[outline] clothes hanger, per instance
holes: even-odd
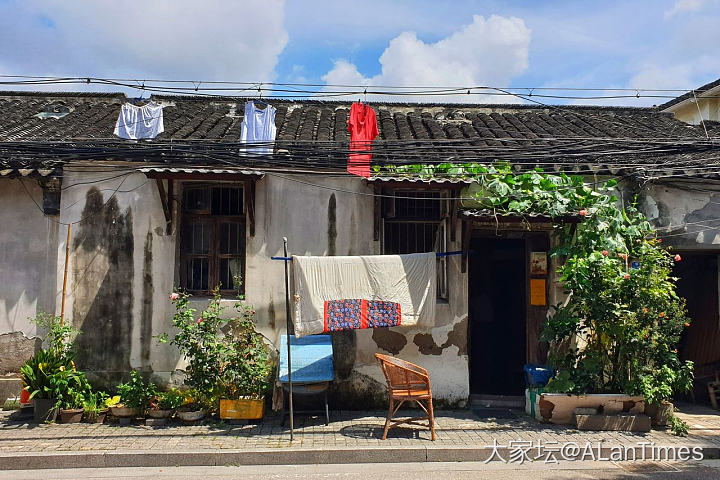
[[[259,98],[255,101],[255,102],[261,105],[265,105],[266,107],[270,105],[262,99],[262,91],[261,87],[262,83],[260,83],[258,87]]]

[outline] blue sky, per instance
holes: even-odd
[[[720,0],[556,1],[451,1],[367,0],[362,2],[306,0],[186,1],[75,0],[0,0],[0,74],[48,75],[277,82],[413,85],[488,85],[500,87],[562,87],[693,88],[720,77]],[[634,99],[587,103],[661,104],[663,99]],[[114,87],[63,85],[50,88],[75,90],[118,89]],[[467,101],[467,97],[420,97],[424,101],[450,100]],[[512,101],[507,97],[475,97],[475,101]]]

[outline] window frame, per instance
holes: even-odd
[[[386,240],[386,224],[410,224],[437,225],[432,249],[438,252],[447,252],[450,216],[450,189],[439,189],[427,190],[408,188],[394,188],[384,193],[394,196],[407,196],[416,195],[420,197],[428,197],[435,193],[439,193],[437,200],[419,200],[423,201],[436,201],[441,202],[437,219],[425,217],[417,217],[417,218],[398,216],[395,201],[384,195],[381,200],[381,221],[382,229],[380,237],[381,243],[381,251],[385,254],[396,254],[387,252],[388,246]],[[442,256],[437,258],[437,298],[444,301],[449,300],[448,276],[448,266],[447,257]],[[384,201],[391,201],[392,205],[385,205]],[[388,217],[388,210],[392,216]]]
[[[233,182],[183,182],[180,205],[179,247],[180,279],[180,286],[187,292],[197,296],[212,296],[212,289],[220,283],[220,262],[225,259],[231,260],[236,259],[241,262],[240,273],[242,281],[239,290],[241,295],[245,293],[246,280],[247,256],[247,206],[245,200],[245,184]],[[242,201],[242,214],[234,215],[212,214],[213,199],[212,195],[215,188],[230,188],[238,190],[239,197]],[[208,253],[190,253],[186,248],[186,242],[188,237],[187,230],[191,224],[200,222],[205,223],[211,226]],[[240,223],[241,247],[241,252],[237,254],[220,253],[221,233],[222,224]],[[188,269],[190,261],[197,258],[208,259],[208,290],[189,289]],[[187,210],[185,203],[187,189],[209,189],[207,210]],[[233,288],[228,289],[223,286],[218,292],[222,295],[236,294],[237,290]]]

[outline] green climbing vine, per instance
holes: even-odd
[[[677,295],[671,267],[682,258],[673,254],[663,244],[646,218],[633,204],[622,206],[616,195],[617,180],[610,180],[592,189],[582,177],[546,173],[539,169],[518,173],[508,164],[444,163],[436,165],[387,166],[376,168],[376,174],[409,175],[424,178],[453,176],[469,179],[473,184],[464,192],[478,207],[491,210],[499,215],[509,213],[546,215],[556,220],[557,247],[550,253],[561,261],[558,270],[563,288],[568,295],[567,301],[553,307],[553,315],[547,321],[541,338],[551,343],[550,362],[559,372],[549,386],[552,391],[574,393],[614,393],[643,394],[650,403],[666,402],[674,392],[690,390],[692,384],[692,362],[679,360],[677,346],[683,329],[689,325],[684,300]],[[582,219],[577,225],[559,221],[570,216]]]

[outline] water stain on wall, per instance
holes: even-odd
[[[146,237],[144,248],[143,265],[143,301],[140,322],[141,366],[143,370],[148,371],[152,370],[150,359],[152,336],[153,298],[154,291],[152,271],[152,254],[153,234],[149,230]]]
[[[130,208],[122,212],[115,197],[108,200],[106,204],[100,191],[93,187],[87,192],[85,205],[81,217],[87,219],[79,225],[73,244],[73,254],[71,260],[73,267],[73,325],[84,332],[76,338],[78,366],[103,383],[117,381],[126,372],[130,370],[133,294],[132,290],[134,242],[132,227],[132,213]]]
[[[345,379],[349,377],[352,372],[355,361],[357,345],[356,332],[352,330],[332,332],[331,337],[334,355],[334,364],[336,377],[340,379]]]
[[[454,325],[453,329],[449,332],[447,340],[441,345],[437,345],[431,334],[416,334],[413,341],[418,347],[421,354],[426,355],[441,355],[444,349],[454,345],[458,348],[458,356],[467,355],[467,317]]]
[[[330,195],[328,203],[328,228],[327,226],[328,255],[332,256],[336,255],[337,226],[337,216],[336,211],[337,207],[335,194],[334,193]]]
[[[378,347],[396,356],[406,345],[408,340],[404,334],[391,330],[388,328],[378,328],[373,329],[372,338]]]

